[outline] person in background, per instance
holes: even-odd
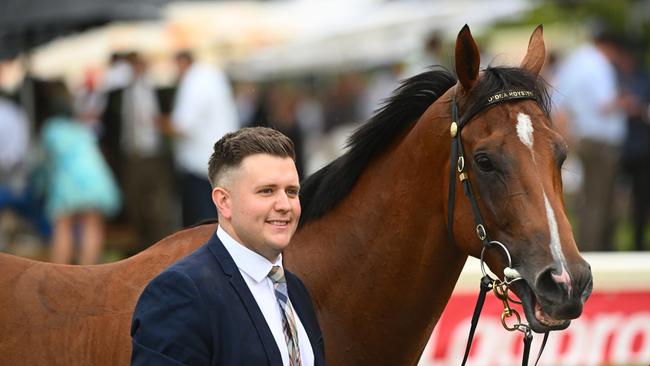
[[[384,105],[387,100],[399,86],[400,82],[400,76],[403,68],[401,64],[397,64],[386,65],[376,68],[369,76],[365,90],[362,97],[362,107],[364,120],[371,118]]]
[[[122,151],[124,103],[123,104],[124,90],[133,82],[133,71],[132,66],[138,56],[133,52],[126,54],[116,54],[111,58],[112,62],[104,81],[105,103],[101,115],[100,138],[99,140],[102,152],[113,173],[117,178],[121,186],[123,186],[123,174],[124,164]]]
[[[400,69],[399,75],[399,79],[405,79],[417,75],[426,71],[433,66],[441,66],[447,69],[452,69],[452,65],[451,61],[453,59],[452,55],[445,54],[444,49],[444,42],[443,35],[437,31],[433,31],[424,38],[422,46],[420,50],[410,55]]]
[[[135,54],[131,59],[132,81],[124,88],[120,90],[120,107],[119,114],[120,132],[120,159],[122,163],[122,180],[126,212],[128,220],[135,230],[137,241],[136,251],[141,251],[172,232],[173,189],[172,165],[166,152],[166,147],[159,124],[161,115],[156,91],[147,76],[147,65],[140,55]],[[155,177],[156,183],[151,185],[151,177]]]
[[[173,138],[175,163],[180,176],[180,181],[182,212],[182,224],[186,227],[207,219],[216,218],[216,213],[208,199],[211,189],[206,170],[213,143],[227,133],[236,130],[239,126],[235,102],[228,78],[221,70],[196,63],[191,53],[183,51],[174,56],[179,74],[179,83],[174,100],[171,118],[165,129]]]
[[[361,105],[362,94],[364,90],[364,83],[359,73],[349,72],[348,73],[337,75],[330,89],[325,97],[324,120],[324,132],[329,133],[341,127],[346,126],[355,125],[363,121],[363,113]]]
[[[72,113],[72,98],[63,82],[49,82],[44,85],[44,121],[40,136],[46,158],[48,179],[45,207],[46,212],[54,224],[51,253],[51,261],[57,263],[74,263],[74,252],[75,232],[80,234],[80,251],[76,263],[85,265],[99,263],[103,246],[105,217],[115,214],[120,207],[121,199],[116,183],[98,148],[96,138],[90,128],[75,118]]]
[[[105,95],[98,89],[97,74],[97,70],[90,68],[85,70],[84,75],[83,82],[80,88],[76,91],[73,106],[75,115],[86,124],[94,130],[97,134],[101,133],[101,125],[100,120],[101,114],[105,106]]]
[[[644,239],[650,208],[650,77],[643,69],[640,61],[642,56],[639,51],[643,49],[641,42],[627,41],[619,54],[619,69],[621,92],[618,103],[625,110],[627,121],[627,131],[623,145],[622,154],[622,165],[631,182],[632,190],[632,197],[631,201],[632,209],[632,220],[634,235],[634,249],[640,251],[647,247]]]
[[[133,72],[131,59],[134,53],[130,52],[115,52],[110,55],[109,64],[105,74],[102,86],[102,91],[108,93],[116,89],[121,89],[127,86],[132,79],[132,74]]]
[[[9,191],[16,193],[22,191],[26,184],[27,175],[26,166],[27,155],[29,150],[30,140],[29,125],[24,111],[10,99],[0,95],[0,187]]]
[[[10,240],[6,222],[10,222],[9,215],[22,214],[27,190],[28,178],[27,157],[30,145],[30,136],[27,118],[23,110],[15,103],[7,97],[0,95],[0,250],[5,249]]]
[[[582,186],[578,194],[576,205],[577,217],[577,243],[582,251],[602,251],[613,250],[613,230],[615,226],[612,206],[615,183],[618,171],[621,148],[625,133],[625,115],[617,105],[618,91],[618,82],[614,62],[618,52],[618,38],[609,33],[601,32],[594,37],[593,43],[585,44],[574,52],[559,68],[556,79],[556,94],[554,98],[557,108],[555,119],[560,126],[565,125],[562,129],[571,133],[567,140],[574,145],[583,169]]]
[[[215,145],[208,169],[212,187],[212,201],[218,212],[218,228],[207,243],[154,278],[143,291],[134,310],[131,330],[132,342],[132,365],[212,365],[216,366],[261,365],[309,366],[324,365],[324,347],[322,335],[308,291],[298,277],[283,268],[282,253],[289,244],[300,218],[299,183],[292,141],[277,130],[261,127],[243,129],[225,135]]]

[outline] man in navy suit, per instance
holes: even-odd
[[[209,175],[213,189],[211,197],[218,211],[219,227],[207,243],[157,276],[144,290],[134,312],[131,331],[133,348],[132,365],[221,365],[244,366],[278,365],[297,366],[324,365],[324,349],[322,336],[308,291],[299,279],[282,267],[282,251],[289,243],[300,218],[299,183],[292,143],[287,137],[272,129],[258,127],[242,129],[226,135],[216,143],[209,165]]]

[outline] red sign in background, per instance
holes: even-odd
[[[594,365],[650,365],[650,290],[642,291],[598,292],[592,294],[585,306],[582,316],[572,322],[569,328],[563,331],[551,333],[539,365],[555,366]],[[476,300],[476,294],[453,294],[423,354],[419,366],[460,365],[465,349],[472,314]],[[502,303],[491,292],[487,298],[478,326],[469,359],[468,365],[484,366],[521,365],[521,357],[523,346],[521,332],[507,332],[501,324],[500,316],[503,309]],[[530,364],[533,364],[543,336],[536,333],[532,348]],[[524,319],[523,310],[517,309]]]

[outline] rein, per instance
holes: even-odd
[[[451,242],[455,241],[453,231],[453,218],[456,186],[455,181],[457,172],[459,178],[463,185],[463,190],[471,205],[476,226],[475,231],[482,244],[481,259],[481,269],[483,276],[480,283],[480,290],[472,318],[468,340],[462,364],[465,365],[470,351],[474,335],[487,293],[492,290],[497,298],[503,302],[504,310],[501,317],[501,321],[504,328],[509,331],[519,331],[523,333],[524,349],[522,359],[522,365],[527,366],[533,337],[530,326],[521,322],[521,318],[517,311],[510,307],[510,302],[519,303],[508,296],[511,283],[522,279],[518,272],[512,268],[512,262],[510,254],[505,245],[498,241],[490,239],[478,206],[466,168],[464,152],[461,137],[462,128],[477,114],[496,104],[512,100],[529,99],[536,99],[533,92],[526,90],[509,90],[492,95],[488,98],[486,106],[482,110],[464,116],[460,120],[455,94],[452,98],[452,122],[450,128],[451,142],[448,202],[448,234]],[[504,270],[504,280],[492,278],[485,269],[484,255],[486,251],[494,247],[500,248],[507,257],[508,265]],[[538,363],[550,333],[546,331],[535,365]],[[509,324],[507,319],[513,317],[515,321],[513,324]]]

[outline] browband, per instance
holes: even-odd
[[[504,101],[515,99],[536,99],[534,93],[528,90],[509,90],[511,91],[506,91],[495,94],[489,97],[487,101],[488,105],[498,103]]]
[[[521,99],[530,99],[537,100],[536,96],[532,91],[528,90],[507,90],[492,95],[488,97],[486,103],[481,110],[471,115],[463,116],[462,121],[458,119],[451,118],[458,123],[461,127],[472,118],[477,114],[482,112],[487,109],[496,104],[512,100]]]

